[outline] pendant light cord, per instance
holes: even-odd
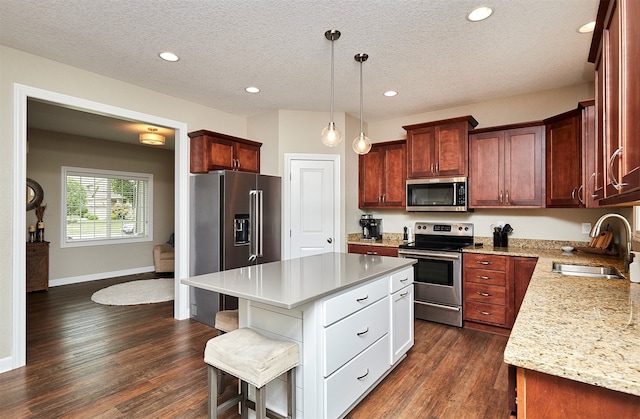
[[[363,62],[361,59],[360,64],[360,126],[361,130],[360,131],[362,135],[364,133],[363,128]]]
[[[333,123],[333,119],[334,99],[334,41],[332,38],[331,43],[331,93],[330,114],[330,122]]]

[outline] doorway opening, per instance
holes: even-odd
[[[174,226],[175,230],[175,283],[174,318],[179,319],[189,318],[188,303],[188,287],[179,283],[180,278],[188,276],[188,245],[187,241],[188,223],[188,202],[189,146],[186,123],[172,120],[100,103],[14,83],[14,139],[13,214],[13,225],[12,242],[14,251],[13,264],[12,350],[11,370],[26,365],[26,250],[24,244],[26,240],[26,225],[25,196],[27,136],[27,103],[29,99],[53,104],[65,108],[75,109],[94,114],[169,128],[175,130],[174,170],[175,196]]]

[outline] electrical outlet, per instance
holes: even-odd
[[[191,304],[191,315],[196,316],[197,316],[198,312],[197,308],[197,304]]]
[[[589,234],[592,228],[591,223],[582,223],[582,233],[585,234]]]

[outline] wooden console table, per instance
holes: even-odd
[[[48,290],[49,274],[49,242],[26,242],[26,291],[28,292],[42,290]]]

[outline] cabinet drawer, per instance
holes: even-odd
[[[464,282],[473,282],[481,284],[504,286],[506,285],[506,272],[486,269],[478,269],[464,268]]]
[[[465,282],[464,287],[464,295],[466,300],[492,304],[506,305],[505,291],[505,287],[480,284],[469,282]]]
[[[374,342],[389,332],[389,299],[385,298],[324,329],[324,377],[328,376]]]
[[[348,252],[351,253],[371,255],[398,257],[398,247],[377,246],[350,244],[348,246]]]
[[[390,275],[390,293],[394,293],[399,290],[413,283],[414,279],[414,271],[413,267],[411,267]]]
[[[506,306],[500,305],[487,304],[478,302],[465,301],[464,312],[464,316],[465,320],[476,321],[482,323],[488,323],[503,326],[506,324]]]
[[[492,255],[482,254],[477,254],[465,253],[463,256],[463,263],[465,268],[485,268],[491,270],[502,271],[506,271],[507,260],[507,256]]]
[[[323,304],[323,326],[328,326],[333,323],[387,296],[389,291],[389,284],[388,286],[389,277],[386,276],[368,284],[357,286],[341,294],[326,300]]]
[[[324,418],[334,418],[339,417],[364,393],[382,376],[389,367],[388,361],[389,355],[389,336],[386,335],[324,381],[324,392],[325,396],[324,413]]]

